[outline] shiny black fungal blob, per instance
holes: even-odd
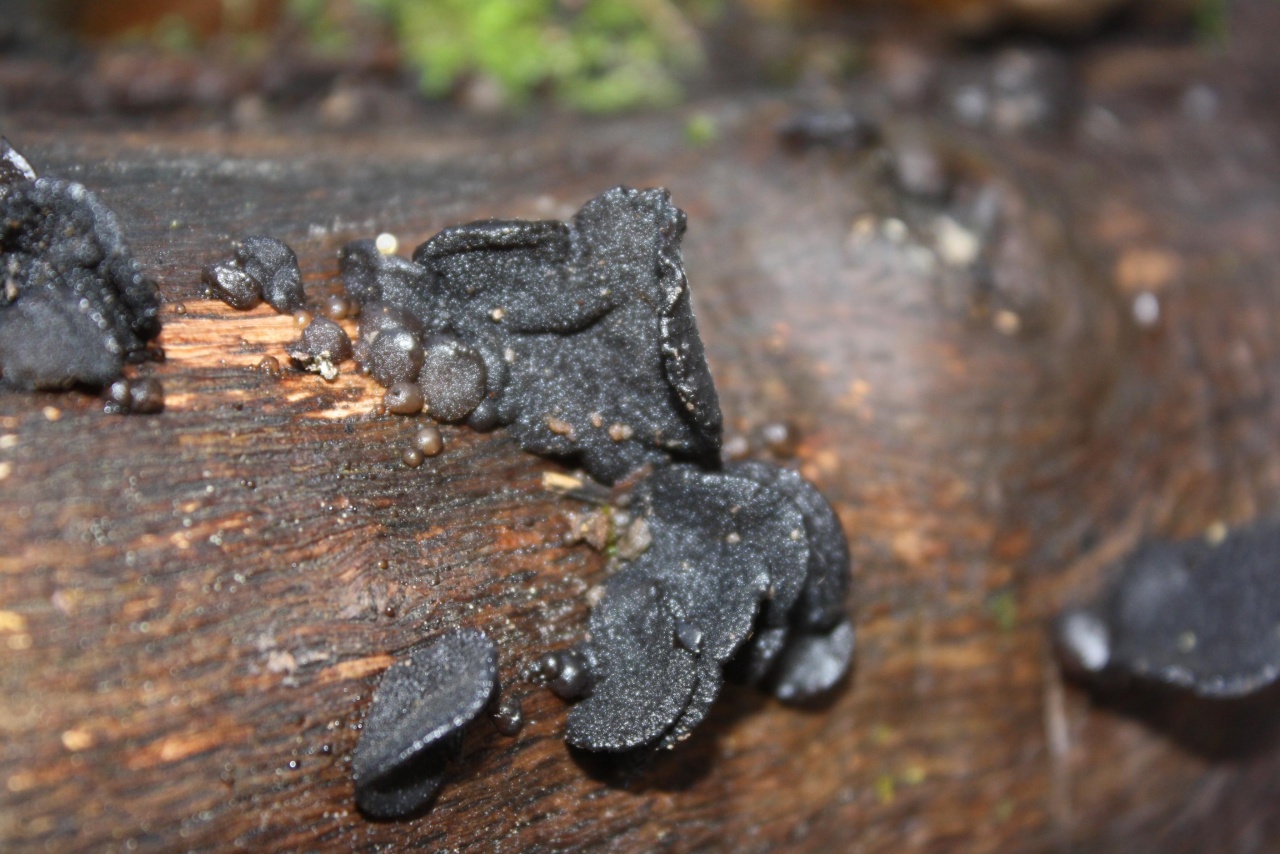
[[[306,304],[297,258],[293,250],[280,240],[266,236],[254,235],[243,239],[235,254],[235,261],[247,275],[259,283],[263,299],[278,312],[287,313],[298,311]]]
[[[774,695],[785,702],[800,702],[822,695],[836,686],[849,670],[855,647],[855,636],[852,624],[848,619],[843,619],[827,632],[809,632],[793,634],[779,653],[767,678]]]
[[[523,728],[524,718],[520,699],[515,695],[507,694],[491,705],[489,715],[497,730],[502,734],[508,736],[514,736]]]
[[[546,653],[539,658],[529,676],[530,680],[545,685],[560,698],[568,700],[581,697],[590,689],[593,659],[589,650],[583,649],[571,649]]]
[[[418,378],[426,400],[425,408],[428,415],[439,421],[450,422],[462,422],[483,402],[486,391],[487,371],[484,361],[477,351],[450,336],[438,335],[430,337],[423,349],[422,365]]]
[[[351,342],[345,331],[334,321],[321,317],[312,319],[304,329],[300,339],[292,344],[287,351],[292,361],[300,368],[320,374],[326,380],[332,381],[338,374],[337,364],[351,358],[353,353]]]
[[[497,686],[497,655],[491,640],[477,630],[457,630],[440,636],[415,649],[409,657],[389,667],[374,694],[351,762],[358,806],[370,817],[387,818],[413,813],[426,805],[443,783],[445,761],[458,751],[463,728],[485,710]]]
[[[202,274],[202,281],[211,296],[215,297],[235,309],[246,310],[256,307],[262,300],[262,285],[233,261],[223,261],[206,267]]]
[[[153,414],[162,411],[164,407],[164,395],[163,388],[159,380],[153,377],[132,379],[122,378],[115,380],[107,389],[104,410],[110,414]]]
[[[593,671],[595,679],[590,695],[570,709],[566,738],[571,745],[589,750],[617,752],[652,745],[664,735],[686,709],[698,681],[696,656],[676,642],[674,609],[658,584],[639,573],[622,573],[606,581],[604,596],[590,615],[591,642],[596,661]]]
[[[479,352],[486,368],[487,395],[467,422],[477,429],[506,424],[525,449],[540,454],[578,459],[592,477],[610,484],[646,463],[664,463],[670,455],[713,463],[720,447],[721,415],[694,319],[680,253],[685,217],[664,191],[615,188],[586,203],[570,222],[485,221],[449,228],[416,249],[413,259],[427,270],[431,310],[423,319],[436,330],[451,332]]]
[[[125,364],[145,358],[146,342],[159,332],[159,299],[155,284],[143,274],[124,241],[114,214],[92,193],[78,183],[38,177],[25,159],[5,141],[0,144],[0,384],[26,390],[55,390],[80,385],[101,388],[119,377]]]
[[[1124,563],[1111,590],[1095,605],[1070,611],[1058,618],[1057,641],[1068,665],[1087,674],[1123,673],[1177,686],[1207,697],[1234,697],[1254,692],[1280,678],[1280,529],[1280,524],[1264,523],[1237,530],[1216,545],[1202,540],[1182,542],[1155,541],[1142,546]]]
[[[421,345],[422,324],[416,317],[394,306],[380,303],[364,307],[361,313],[354,350],[354,356],[361,369],[384,387],[400,382],[415,382],[421,369],[424,355]]]

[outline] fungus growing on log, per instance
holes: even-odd
[[[1113,587],[1095,604],[1066,611],[1057,621],[1056,640],[1068,669],[1093,677],[1123,674],[1173,685],[1202,696],[1227,698],[1249,694],[1275,681],[1280,674],[1280,586],[1275,584],[1280,560],[1280,525],[1264,523],[1237,530],[1215,545],[1201,539],[1183,542],[1153,541],[1141,546],[1121,567]]]
[[[459,751],[463,728],[486,709],[497,687],[497,658],[494,646],[485,634],[476,630],[457,630],[434,638],[388,668],[374,694],[352,760],[358,807],[372,818],[391,818],[413,813],[426,806],[444,782],[445,762]]]
[[[159,334],[159,299],[155,284],[143,274],[124,241],[114,214],[82,184],[37,176],[29,164],[8,142],[0,139],[0,273],[4,278],[0,296],[0,383],[23,390],[59,390],[79,385],[102,389],[121,376],[125,364],[146,358],[146,342]]]

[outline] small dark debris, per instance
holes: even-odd
[[[378,818],[398,817],[423,809],[443,783],[445,761],[458,752],[463,728],[486,708],[496,688],[497,658],[493,643],[480,631],[463,629],[437,636],[388,668],[375,692],[351,761],[358,805],[365,814]]]

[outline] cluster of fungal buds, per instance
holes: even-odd
[[[38,177],[28,162],[7,141],[0,139],[0,338],[0,384],[24,390],[56,390],[82,386],[101,390],[121,377],[125,364],[148,359],[147,343],[159,333],[159,298],[155,283],[146,277],[127,247],[115,216],[99,198],[79,183]],[[155,411],[159,382],[149,380],[143,397],[114,411]]]
[[[1112,587],[1094,604],[1067,610],[1058,618],[1056,636],[1059,652],[1069,672],[1102,681],[1118,677],[1131,677],[1168,684],[1207,697],[1236,697],[1254,692],[1280,679],[1280,586],[1275,583],[1280,545],[1280,525],[1263,523],[1231,532],[1217,543],[1201,539],[1182,542],[1154,541],[1146,543],[1124,562]]]

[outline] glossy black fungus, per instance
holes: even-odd
[[[520,699],[515,695],[507,694],[495,703],[491,705],[490,716],[497,730],[502,734],[508,736],[514,736],[523,728],[524,718]]]
[[[615,188],[586,203],[571,222],[484,221],[447,229],[415,250],[414,260],[426,270],[432,309],[422,318],[437,331],[452,333],[478,351],[486,367],[488,395],[467,421],[475,428],[506,424],[524,448],[538,454],[576,458],[595,479],[610,484],[644,464],[665,462],[670,455],[713,463],[720,447],[721,415],[695,323],[679,251],[686,218],[664,191]]]
[[[802,588],[794,599],[789,589],[775,583],[775,596],[766,609],[767,625],[776,626],[792,623],[804,629],[827,630],[844,617],[851,577],[848,543],[838,519],[831,507],[814,486],[794,470],[766,463],[750,461],[728,466],[728,473],[746,477],[785,496],[801,513],[809,554]]]
[[[363,311],[360,318],[354,355],[361,368],[380,384],[387,387],[399,382],[415,382],[421,369],[424,355],[421,345],[419,322],[399,309],[383,304],[378,304]]]
[[[566,738],[571,745],[589,750],[618,752],[651,745],[663,737],[688,706],[698,681],[696,656],[675,642],[675,615],[661,588],[640,573],[622,573],[607,580],[603,597],[590,614],[590,630],[596,663],[593,669],[594,683],[591,694],[570,710]]]
[[[795,115],[780,125],[777,130],[780,142],[786,147],[797,152],[812,148],[825,148],[849,151],[856,151],[876,144],[880,138],[879,129],[868,119],[851,111],[843,110],[827,112],[806,112]]]
[[[144,276],[127,248],[114,214],[92,193],[78,183],[36,177],[28,162],[5,141],[0,140],[0,273],[4,278],[0,296],[0,383],[20,389],[64,389],[78,384],[101,389],[120,376],[125,363],[145,358],[146,342],[159,332],[159,299],[155,284]]]
[[[350,358],[353,352],[351,342],[345,331],[334,321],[321,317],[312,319],[304,329],[300,339],[289,347],[288,354],[293,362],[302,369],[318,373],[326,380],[333,380],[338,374],[337,364]]]
[[[162,411],[164,406],[164,395],[163,388],[159,380],[153,377],[132,379],[122,378],[116,380],[107,388],[105,411],[111,414],[153,414]]]
[[[1280,672],[1280,524],[1264,523],[1237,530],[1216,545],[1200,540],[1185,542],[1154,541],[1141,547],[1123,564],[1113,588],[1094,606],[1067,612],[1059,619],[1057,641],[1069,664],[1086,673],[1124,673],[1181,687],[1206,697],[1232,697],[1251,693],[1277,680]]]
[[[846,618],[825,633],[811,632],[792,635],[779,654],[769,677],[774,695],[785,702],[800,702],[822,695],[835,687],[849,670],[855,646],[855,634],[851,623]]]
[[[224,261],[209,266],[202,272],[202,281],[207,288],[210,295],[239,310],[247,310],[255,307],[262,302],[262,289],[260,283],[232,261]]]
[[[478,352],[452,337],[437,335],[428,340],[425,347],[419,381],[426,399],[426,413],[438,421],[451,422],[462,422],[485,400],[487,373],[485,364]]]
[[[278,312],[289,313],[302,309],[305,304],[305,299],[297,257],[291,248],[278,239],[253,234],[243,239],[235,254],[235,260],[247,275],[259,283],[263,299]]]
[[[394,817],[419,810],[432,798],[443,781],[445,760],[456,751],[462,729],[488,706],[497,684],[496,652],[491,641],[479,630],[458,630],[440,636],[414,650],[407,658],[389,667],[374,694],[352,760],[357,802],[362,811],[373,817]]]
[[[545,685],[562,699],[573,699],[583,696],[591,686],[592,659],[586,650],[571,649],[547,653],[540,657],[530,677],[534,681]]]

